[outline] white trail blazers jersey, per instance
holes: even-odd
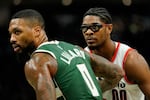
[[[129,82],[126,76],[126,74],[121,80],[116,87],[103,93],[103,100],[144,100],[144,95],[140,89],[139,88],[137,84],[133,84],[132,82]],[[121,65],[120,66],[123,70],[124,68],[124,63],[125,61],[129,51],[133,49],[132,48],[125,44],[119,42],[115,42],[116,46],[116,49],[111,61],[115,64]],[[87,47],[84,49],[89,52],[90,52],[89,48]]]

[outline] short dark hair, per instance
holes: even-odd
[[[100,17],[100,18],[103,22],[107,24],[111,24],[112,23],[112,19],[110,14],[106,8],[100,7],[93,7],[95,8],[91,8],[87,11],[85,13],[83,16],[84,17],[88,15],[92,15]]]
[[[19,11],[13,15],[11,19],[19,18],[23,18],[28,20],[32,23],[37,23],[43,28],[45,28],[45,22],[43,16],[37,11],[33,9],[25,9],[20,11]]]

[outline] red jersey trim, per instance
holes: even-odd
[[[125,68],[124,64],[128,55],[129,51],[133,50],[133,48],[129,48],[125,54],[123,61],[123,64],[122,64],[124,71],[125,69]],[[134,84],[134,82],[129,81],[126,75],[126,72],[124,78],[126,82],[130,84]]]

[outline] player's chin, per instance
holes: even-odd
[[[88,47],[91,51],[92,50],[96,48],[95,45],[89,44],[88,43]]]
[[[15,47],[14,50],[14,52],[19,54],[22,53],[22,49],[19,47]]]

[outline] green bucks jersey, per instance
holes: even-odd
[[[90,59],[89,55],[84,52],[78,47],[74,45],[65,42],[59,41],[49,41],[51,42],[46,42],[40,45],[35,52],[44,52],[49,54],[55,58],[57,62],[58,66],[57,72],[56,73],[54,77],[55,80],[62,92],[66,100],[102,100],[102,93],[99,85],[97,80],[96,79],[95,75],[92,70],[90,63]]]

